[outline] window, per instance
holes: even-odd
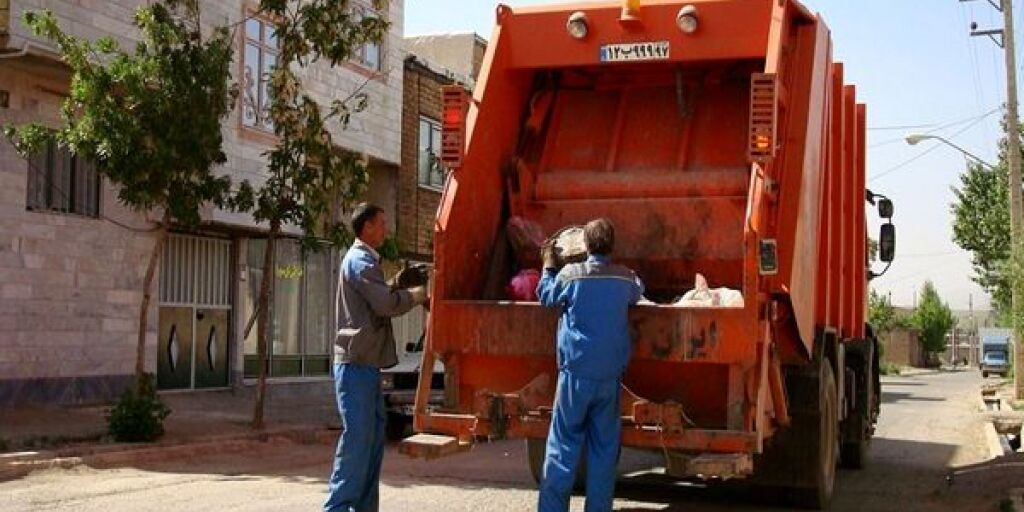
[[[382,71],[383,57],[382,44],[373,42],[367,42],[361,47],[354,50],[352,59],[359,65],[373,71]],[[361,18],[368,15],[372,17],[386,18],[386,4],[377,0],[371,2],[354,6],[354,12],[357,19]]]
[[[438,189],[444,186],[445,174],[440,159],[441,133],[441,125],[434,120],[421,116],[419,122],[418,171],[418,183],[422,186]]]
[[[336,286],[332,271],[333,251],[303,252],[296,240],[279,239],[275,245],[275,270],[272,303],[271,334],[268,341],[269,375],[273,377],[304,376],[329,376],[333,341],[331,334],[334,322],[333,297]],[[263,256],[266,240],[250,239],[248,243],[248,291],[242,302],[242,310],[247,320],[251,318],[258,302],[258,294],[263,272]],[[258,329],[255,324],[244,341],[245,365],[245,377],[258,376]]]
[[[261,18],[250,18],[245,21],[245,41],[243,59],[242,121],[244,126],[273,133],[274,127],[269,115],[270,106],[268,84],[271,72],[276,64],[278,56],[278,41],[272,24]]]
[[[46,146],[29,160],[26,207],[30,211],[53,211],[95,217],[99,217],[99,200],[100,180],[92,162],[73,154],[66,148],[59,145],[54,141],[50,141]]]

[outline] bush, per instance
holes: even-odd
[[[109,432],[117,442],[153,442],[164,434],[163,421],[172,411],[160,400],[156,393],[153,375],[145,374],[137,383],[135,387],[126,390],[119,401],[110,411],[107,419]]]
[[[901,374],[901,370],[900,366],[890,362],[881,362],[879,370],[881,375],[897,375],[897,376]]]

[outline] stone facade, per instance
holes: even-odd
[[[26,211],[28,163],[5,141],[0,141],[0,405],[25,402],[83,403],[110,399],[128,384],[134,368],[138,312],[141,302],[141,284],[153,239],[144,216],[124,210],[116,201],[116,192],[105,183],[101,189],[100,218]],[[41,121],[55,126],[69,77],[47,43],[33,36],[19,21],[25,11],[49,8],[72,34],[90,38],[113,36],[130,48],[138,34],[130,23],[135,9],[147,3],[142,0],[113,0],[105,2],[82,2],[78,0],[10,0],[10,35],[0,40],[0,56],[0,91],[9,97],[7,108],[0,106],[0,125]],[[395,178],[400,160],[403,81],[403,0],[387,2],[391,29],[383,45],[381,70],[374,73],[353,62],[332,69],[322,62],[302,71],[308,88],[321,101],[345,98],[359,89],[371,98],[367,110],[353,116],[349,129],[336,129],[335,140],[340,147],[366,155],[372,161],[370,198],[390,207],[393,220],[397,201]],[[241,106],[223,123],[225,150],[229,158],[224,169],[236,180],[262,181],[265,164],[263,153],[273,142],[272,136],[241,126]],[[259,232],[250,217],[209,210],[204,216],[208,223],[204,230],[234,240],[232,280],[235,298],[249,286],[239,276],[246,272],[246,233]],[[252,3],[244,0],[202,1],[204,23],[219,24],[239,22]],[[241,336],[246,320],[236,313],[231,319],[232,383],[241,383]],[[147,371],[157,370],[158,291],[155,285],[147,336]],[[238,48],[240,55],[244,39],[239,30]]]

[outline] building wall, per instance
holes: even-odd
[[[150,233],[132,231],[106,220],[26,211],[28,165],[6,141],[0,141],[0,384],[0,405],[24,402],[77,403],[103,401],[116,396],[130,381],[134,368],[138,310],[141,303],[141,284],[153,239]],[[42,121],[56,125],[68,77],[49,52],[50,44],[32,35],[20,20],[26,10],[50,9],[70,33],[90,38],[113,36],[130,48],[139,36],[130,19],[144,0],[112,0],[98,3],[75,0],[11,0],[10,49],[30,49],[29,57],[0,60],[0,90],[10,93],[10,108],[0,110],[0,125]],[[397,192],[394,181],[400,159],[403,67],[403,0],[390,0],[388,14],[392,24],[384,46],[383,72],[372,74],[352,63],[331,68],[323,62],[301,71],[310,92],[324,103],[362,91],[370,98],[367,110],[354,115],[348,129],[336,127],[333,134],[337,145],[371,157],[371,196],[395,211]],[[241,127],[241,105],[222,124],[227,162],[223,169],[236,180],[263,181],[266,162],[262,154],[273,142],[273,137]],[[211,210],[203,214],[209,228],[231,232],[237,244],[233,287],[239,292],[249,286],[238,277],[246,274],[245,239],[237,230],[258,228],[249,216]],[[240,0],[203,0],[203,21],[212,24],[239,23],[248,4]],[[115,191],[108,186],[103,189],[101,215],[131,227],[145,228],[145,219],[118,206]],[[241,383],[241,328],[246,320],[238,315],[236,302],[230,346],[232,383]],[[147,334],[146,371],[156,372],[157,290],[155,284]],[[239,56],[243,45],[240,31],[238,43]]]
[[[479,74],[480,68],[487,43],[483,38],[474,33],[452,33],[445,34],[414,36],[406,38],[407,46],[410,53],[431,64],[452,74],[452,78],[462,82],[468,82]]]
[[[452,82],[412,62],[405,67],[403,121],[402,163],[398,179],[398,242],[403,253],[421,258],[430,259],[433,250],[432,245],[434,222],[442,193],[435,189],[419,185],[418,179],[419,147],[419,124],[421,115],[437,121],[441,118],[441,106],[440,89]]]
[[[926,367],[925,354],[915,330],[899,328],[879,336],[884,348],[881,360],[901,366],[918,367]]]
[[[87,402],[112,396],[130,381],[134,369],[142,282],[154,238],[151,234],[130,231],[107,220],[26,210],[28,164],[6,140],[0,142],[0,404],[34,401]],[[24,123],[34,121],[56,124],[60,97],[49,91],[60,90],[62,84],[0,62],[0,90],[10,91],[9,109],[0,109],[0,125]],[[106,217],[137,228],[146,227],[142,220],[117,205],[115,192],[107,185],[101,192],[101,209]],[[150,309],[147,352],[156,354],[156,307]],[[153,371],[155,355],[148,368]]]
[[[316,63],[300,73],[309,92],[321,102],[347,98],[357,91],[366,93],[370,99],[367,109],[353,116],[347,130],[337,124],[331,132],[340,147],[365,154],[377,160],[396,165],[400,162],[403,42],[403,0],[389,0],[388,15],[391,24],[384,46],[385,55],[381,73],[372,74],[353,64],[344,64],[332,69],[326,62]],[[32,34],[20,21],[24,13],[30,10],[49,9],[56,15],[62,26],[72,34],[94,39],[106,35],[112,35],[129,47],[137,41],[139,32],[130,24],[135,10],[146,2],[139,0],[113,0],[102,2],[83,2],[75,0],[12,0],[11,48],[21,48],[26,43],[45,48],[53,48],[50,44]],[[261,182],[265,163],[262,153],[273,139],[241,127],[240,105],[224,124],[225,148],[228,158],[225,168],[235,178]],[[240,23],[245,7],[254,4],[245,0],[203,0],[203,20],[214,25]],[[250,220],[217,211],[214,220],[245,226],[252,225]],[[239,29],[238,49],[242,46],[242,33]],[[236,81],[241,69],[240,62],[236,68]]]

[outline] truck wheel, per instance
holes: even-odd
[[[839,445],[838,400],[834,374],[829,360],[820,360],[817,375],[798,374],[787,377],[787,390],[793,400],[791,425],[776,433],[766,451],[755,459],[755,474],[750,478],[752,497],[771,503],[814,509],[827,509],[833,495]]]
[[[390,441],[398,441],[405,438],[406,429],[409,424],[409,419],[403,415],[391,412],[389,412],[386,419],[385,430],[386,438]]]
[[[546,439],[542,439],[526,438],[527,455],[530,471],[535,483],[539,486],[542,480],[546,446]],[[587,460],[586,449],[584,446],[574,480],[574,490],[581,491],[585,490]]]
[[[834,374],[831,366],[826,360],[822,365],[821,380],[819,391],[819,405],[817,446],[813,448],[817,453],[813,487],[796,489],[791,492],[793,504],[800,507],[819,510],[828,508],[834,491],[838,450],[838,399]]]
[[[848,387],[848,392],[853,391],[853,406],[848,416],[841,424],[840,465],[850,469],[863,469],[867,464],[874,421],[874,410],[878,399],[875,374],[878,368],[873,364],[874,356],[874,340],[870,337],[863,341],[847,345],[846,354],[847,371],[853,371],[853,385]]]

